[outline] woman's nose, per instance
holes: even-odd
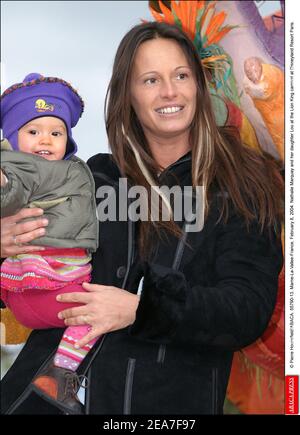
[[[173,81],[168,79],[169,80],[165,80],[161,83],[160,94],[161,92],[161,97],[171,99],[177,96],[177,89],[176,85]]]

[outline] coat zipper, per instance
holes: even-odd
[[[184,232],[180,240],[177,245],[177,248],[175,253],[173,262],[172,267],[173,270],[178,270],[181,262],[184,250],[184,246],[187,238],[187,232],[185,231],[186,227],[186,222],[184,225]],[[160,343],[159,347],[157,359],[157,363],[163,364],[165,359],[166,351],[166,345]]]
[[[186,222],[184,225],[183,234],[177,245],[176,253],[175,253],[173,262],[172,267],[173,270],[178,270],[181,262],[184,250],[184,247],[187,239],[186,224]]]
[[[90,409],[90,400],[91,402],[90,393],[90,389],[92,373],[92,366],[90,366],[86,376],[88,381],[88,386],[86,390],[85,396],[84,407],[85,411],[85,415],[89,415]]]
[[[126,378],[125,386],[124,401],[124,406],[123,411],[124,415],[130,415],[131,413],[131,409],[133,380],[134,373],[135,369],[136,359],[129,358],[128,362]]]
[[[218,389],[217,391],[218,383],[218,370],[217,368],[213,368],[212,371],[212,414],[217,414],[218,398]]]
[[[162,344],[159,347],[159,349],[157,359],[157,363],[163,364],[165,359],[166,349],[166,345]]]
[[[134,245],[135,230],[133,220],[132,222],[129,218],[128,221],[128,243],[127,260],[127,264],[125,276],[121,288],[125,289],[126,284],[130,270],[131,265],[133,264],[135,252]]]

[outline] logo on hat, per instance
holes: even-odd
[[[35,103],[35,107],[37,111],[37,112],[54,111],[54,105],[52,104],[47,104],[45,100],[41,99],[37,99]]]

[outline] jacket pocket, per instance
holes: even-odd
[[[160,347],[155,361],[135,360],[128,360],[125,387],[124,414],[138,415],[141,414],[150,414],[154,415],[167,414],[173,415],[178,414],[184,415],[189,414],[197,415],[204,414],[215,414],[219,413],[217,392],[218,384],[218,374],[217,369],[210,367],[187,363],[183,361],[167,361],[169,358],[163,358],[164,348]]]
[[[123,411],[124,415],[130,415],[131,413],[132,390],[133,386],[133,382],[135,367],[136,359],[129,358],[127,367],[127,371],[125,384],[124,401],[124,406]]]

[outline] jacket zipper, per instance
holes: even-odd
[[[131,265],[133,264],[135,252],[134,245],[135,230],[133,221],[131,221],[128,217],[128,243],[127,260],[127,264],[125,276],[121,288],[125,289],[126,284],[128,277]]]
[[[218,385],[218,370],[217,368],[213,368],[212,371],[212,414],[217,414],[218,397],[218,393],[217,389]]]
[[[165,359],[166,349],[166,345],[162,344],[159,347],[159,349],[157,359],[157,363],[163,364]]]
[[[175,253],[173,262],[172,267],[173,270],[178,270],[181,262],[184,250],[184,246],[186,242],[187,238],[186,226],[186,222],[184,225],[183,234],[177,245],[176,253]]]
[[[186,227],[186,222],[184,225],[184,232],[180,240],[177,245],[177,248],[175,253],[173,262],[172,267],[173,270],[178,270],[181,262],[184,250],[184,246],[187,238],[187,232],[185,231]],[[157,359],[157,363],[163,364],[165,359],[166,351],[166,345],[160,343],[159,347]]]
[[[128,362],[126,378],[125,386],[124,401],[124,407],[123,411],[124,415],[130,415],[131,413],[131,401],[132,395],[133,379],[135,368],[136,359],[129,358]]]

